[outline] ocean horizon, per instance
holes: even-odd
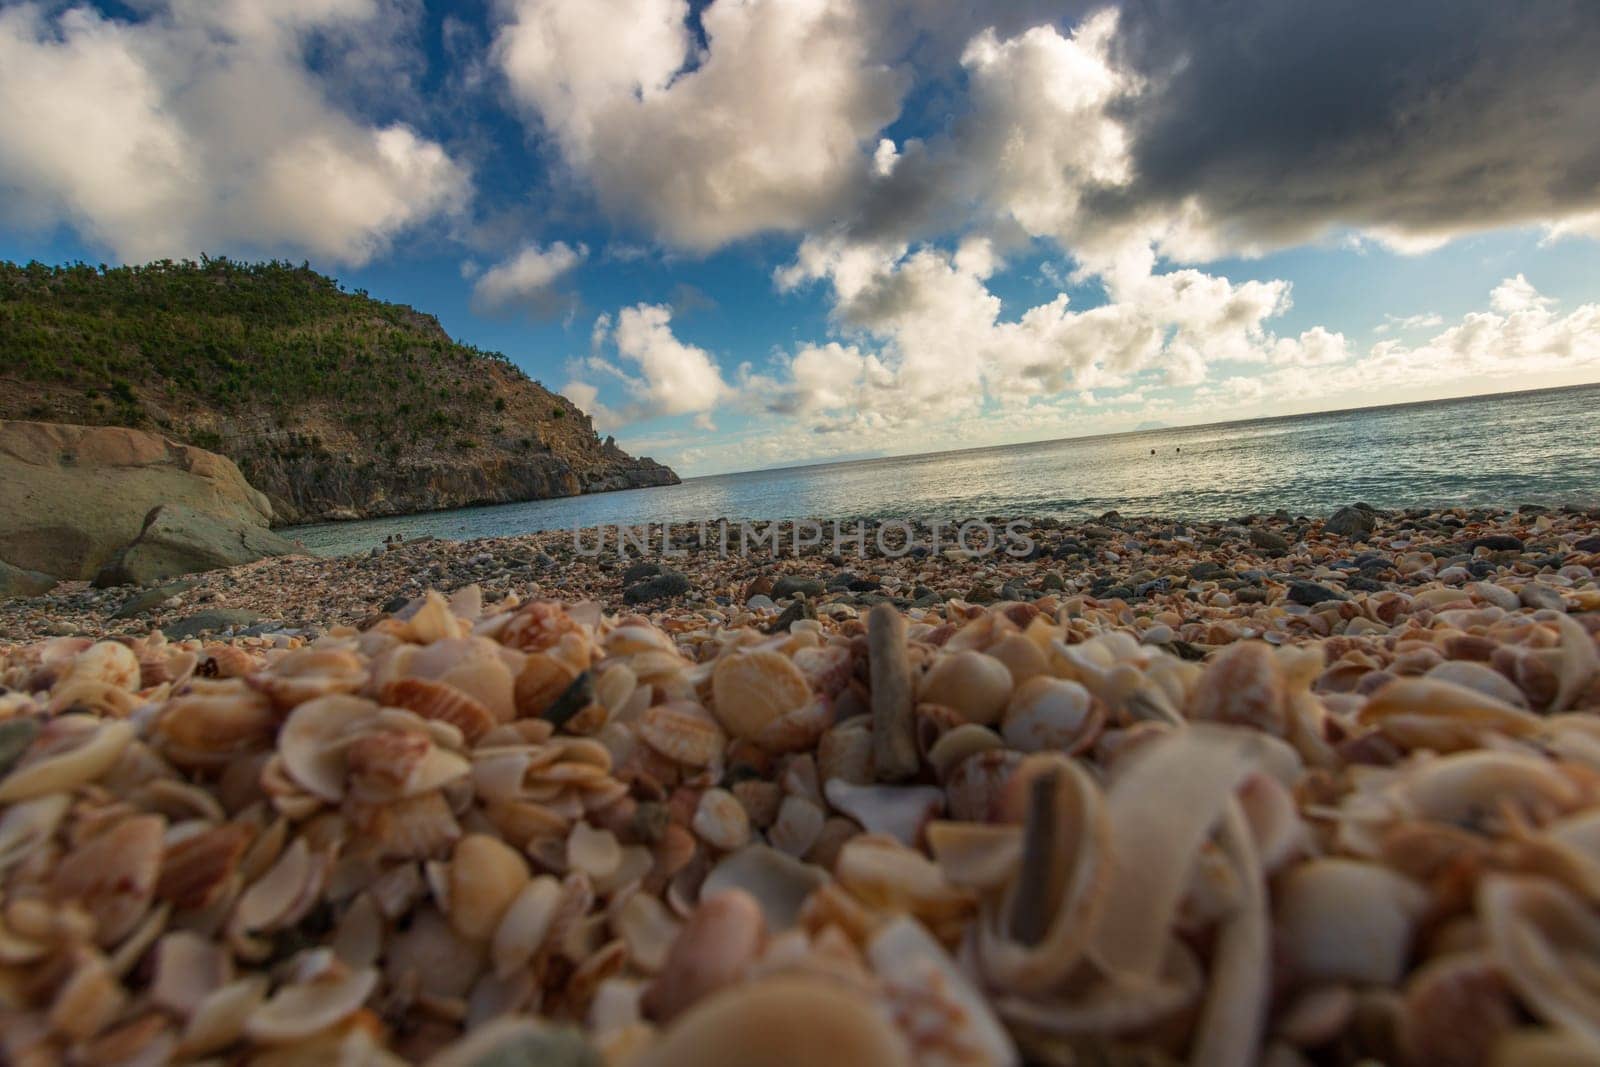
[[[1582,385],[924,453],[830,461],[686,478],[678,485],[291,527],[282,531],[321,556],[360,552],[394,535],[459,540],[586,527],[725,519],[757,521],[806,518],[828,520],[953,519],[995,515],[1082,519],[1110,510],[1199,521],[1277,510],[1319,515],[1356,500],[1378,507],[1600,503],[1600,383]]]

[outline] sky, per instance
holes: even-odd
[[[538,0],[135,0],[97,5],[0,0],[0,259],[116,263],[208,255],[305,260],[351,287],[436,314],[454,338],[506,353],[532,377],[572,398],[624,447],[692,475],[866,456],[911,453],[1600,381],[1600,5],[1588,0],[1413,0],[1399,5],[1337,0],[1125,0],[1121,4],[966,0]]]

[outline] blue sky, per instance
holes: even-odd
[[[405,0],[150,0],[136,4],[8,3],[0,7],[0,258],[124,262],[201,253],[305,259],[348,285],[434,313],[455,338],[507,353],[530,375],[578,400],[622,445],[694,474],[1600,380],[1600,187],[1591,153],[1600,16],[1582,5],[1540,1],[1508,32],[1488,2],[1424,3],[1442,17],[1363,10],[1335,23],[1311,0],[1230,4],[1223,20],[1161,2],[976,5],[943,0],[524,0],[440,6]],[[1241,60],[1238,39],[1262,45]]]

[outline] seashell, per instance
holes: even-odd
[[[379,855],[390,858],[420,859],[446,857],[463,834],[461,826],[441,792],[431,791],[399,800],[346,809],[353,828],[373,842]]]
[[[978,822],[993,821],[1000,817],[1006,788],[1013,774],[1024,758],[1021,753],[998,748],[974,753],[959,761],[945,777],[944,788],[949,815],[956,820]]]
[[[102,947],[116,944],[136,926],[152,902],[161,865],[164,819],[154,815],[138,815],[121,820],[65,855],[51,880],[51,892],[57,899],[77,901],[95,919],[95,939]]]
[[[1553,1026],[1584,1037],[1591,1049],[1600,1045],[1600,992],[1594,980],[1594,961],[1600,953],[1600,918],[1562,886],[1548,879],[1496,874],[1485,877],[1478,888],[1477,913],[1482,918],[1496,964],[1520,1000],[1534,1015]]]
[[[301,704],[290,713],[278,737],[278,750],[284,769],[297,785],[324,801],[337,802],[343,798],[346,785],[346,760],[343,742],[378,712],[378,705],[370,700],[348,695],[332,695],[319,697]]]
[[[766,935],[762,908],[752,896],[738,889],[707,890],[671,945],[653,983],[645,990],[640,1004],[647,1015],[658,1021],[670,1021],[709,995],[740,980],[758,954]]]
[[[614,834],[607,830],[594,828],[579,820],[573,827],[566,844],[566,860],[570,869],[582,872],[592,879],[601,879],[613,875],[622,863],[622,850]]]
[[[1527,701],[1522,691],[1502,674],[1480,663],[1463,660],[1450,660],[1430,669],[1424,677],[1474,690],[1500,702],[1523,709],[1527,709]]]
[[[1483,1062],[1486,1051],[1515,1025],[1517,1016],[1508,987],[1492,956],[1485,952],[1452,953],[1429,960],[1407,978],[1400,1020],[1399,1042],[1408,1062],[1446,1067],[1472,1067]]]
[[[237,823],[227,823],[167,844],[160,858],[160,872],[154,894],[181,911],[206,909],[221,899],[239,868],[246,849],[256,834],[249,826]]]
[[[1194,720],[1251,726],[1277,736],[1284,735],[1286,724],[1286,690],[1280,662],[1268,645],[1255,642],[1240,642],[1229,646],[1208,663],[1188,703],[1186,714]]]
[[[1008,747],[1022,752],[1061,751],[1074,754],[1084,751],[1093,744],[1104,721],[1104,709],[1094,702],[1088,691],[1079,682],[1039,675],[1021,683],[1011,699],[1004,714],[1001,732]]]
[[[1021,992],[1039,992],[1057,983],[1079,963],[1089,944],[1090,931],[1099,919],[1110,884],[1111,843],[1109,818],[1100,789],[1078,765],[1062,757],[1040,755],[1024,761],[1017,773],[1027,789],[1028,803],[1015,878],[1001,895],[986,898],[977,929],[978,956],[985,974],[1005,988]]]
[[[209,995],[233,979],[232,960],[225,948],[188,931],[179,930],[165,935],[156,946],[154,957],[154,972],[150,992],[154,1003],[186,1018],[195,1014]]]
[[[858,784],[867,784],[873,781],[873,741],[872,732],[864,718],[855,718],[836,724],[820,737],[817,744],[816,761],[819,776],[824,779],[836,778]]]
[[[100,683],[128,693],[136,692],[140,687],[141,669],[138,657],[133,650],[120,642],[103,640],[97,642],[75,656],[56,686],[57,691],[81,683]]]
[[[48,1011],[48,1022],[56,1032],[71,1041],[81,1041],[93,1036],[113,1020],[126,1002],[126,995],[102,955],[89,949],[79,947],[71,957],[72,969],[57,991]]]
[[[1515,810],[1540,823],[1574,806],[1581,795],[1578,786],[1547,760],[1517,752],[1501,751],[1461,752],[1425,761],[1409,772],[1402,786],[1402,794],[1410,809],[1425,818],[1470,827],[1498,812]]]
[[[726,738],[716,719],[698,705],[686,702],[672,702],[649,708],[636,725],[639,738],[656,751],[676,762],[696,767],[710,766],[719,759],[726,745]]]
[[[1486,1064],[1490,1067],[1523,1067],[1532,1063],[1543,1067],[1590,1067],[1594,1062],[1594,1047],[1584,1036],[1560,1029],[1527,1026],[1516,1028],[1502,1035],[1487,1052]]]
[[[370,968],[323,975],[316,979],[280,989],[251,1012],[245,1021],[244,1034],[253,1040],[269,1044],[280,1044],[304,1039],[333,1026],[355,1013],[378,985],[378,971]]]
[[[814,889],[828,881],[828,874],[822,868],[803,862],[765,845],[753,843],[724,857],[707,873],[700,890],[702,901],[731,889],[741,890],[755,901],[765,919],[765,926],[775,931],[783,931],[793,926],[805,899]]]
[[[805,677],[788,657],[773,651],[732,652],[719,659],[712,673],[712,712],[719,724],[734,738],[753,739],[772,721],[811,702],[812,694]]]
[[[705,790],[701,796],[692,820],[691,826],[696,835],[720,851],[733,851],[746,844],[750,837],[750,822],[744,808],[732,794],[720,788]]]
[[[968,757],[978,753],[1003,748],[1002,739],[990,728],[968,723],[960,725],[942,734],[928,750],[927,759],[937,777],[943,780],[948,779],[955,767]]]
[[[50,840],[71,805],[71,797],[67,792],[47,794],[13,804],[0,817],[0,875],[10,867],[24,861],[37,849]]]
[[[361,689],[367,683],[368,673],[359,657],[348,648],[314,646],[293,651],[272,663],[269,667],[250,676],[250,684],[267,695],[279,709],[288,710],[311,700],[336,694],[351,694]]]
[[[340,919],[330,947],[340,963],[346,967],[355,969],[373,966],[381,955],[385,933],[383,918],[371,894],[361,893],[352,903]]]
[[[528,656],[525,665],[516,679],[514,693],[515,706],[519,715],[530,717],[545,716],[558,699],[578,678],[581,672],[566,661],[548,653],[535,653]]]
[[[914,1047],[913,1062],[928,1062],[953,1049],[960,1049],[973,1063],[1016,1064],[1020,1060],[1015,1045],[986,1000],[973,985],[970,979],[919,923],[904,915],[887,922],[872,938],[865,951],[898,1017],[914,1016],[928,1021],[908,1028]]]
[[[1517,738],[1538,732],[1542,720],[1537,716],[1471,689],[1435,679],[1397,678],[1373,693],[1356,718],[1360,724],[1378,726],[1384,734],[1406,748],[1431,748],[1440,752],[1476,747],[1481,734],[1491,731]]]
[[[841,849],[834,868],[836,880],[869,907],[894,912],[907,912],[936,926],[969,917],[975,909],[975,900],[971,893],[947,882],[940,868],[920,853],[884,835],[863,834],[850,839]]]
[[[836,645],[813,648],[801,648],[794,653],[792,662],[804,677],[810,691],[831,700],[845,690],[854,675],[854,664],[848,647]]]
[[[405,639],[423,645],[465,636],[470,631],[465,621],[456,617],[450,610],[448,601],[437,591],[429,590],[423,596],[422,602],[408,620],[402,632]]]
[[[551,875],[539,875],[523,886],[502,917],[493,935],[490,950],[495,976],[505,979],[528,964],[545,942],[557,913],[562,895],[561,884]]]
[[[530,879],[528,867],[522,856],[497,839],[483,834],[469,834],[459,841],[449,865],[449,891],[446,909],[451,925],[461,936],[476,942],[486,941],[492,936],[505,913]]]
[[[386,683],[380,690],[380,698],[383,703],[413,711],[425,719],[450,723],[458,729],[468,744],[476,744],[498,721],[485,705],[450,685],[419,678],[403,678]]]
[[[384,961],[386,985],[390,988],[411,991],[420,996],[443,999],[464,998],[483,972],[486,948],[482,942],[465,939],[455,931],[447,920],[430,907],[422,907],[412,912],[409,925],[395,932],[385,946]]]
[[[47,710],[52,715],[60,715],[69,712],[92,714],[102,718],[127,718],[139,704],[138,698],[130,691],[114,684],[90,678],[63,683],[53,690]]]
[[[772,847],[792,857],[803,857],[817,841],[824,825],[826,816],[821,808],[806,797],[791,795],[783,799],[776,819],[767,832],[767,840]]]
[[[442,788],[449,783],[467,776],[473,768],[466,758],[435,745],[427,735],[388,729],[366,731],[350,741],[343,749],[350,798],[357,803],[380,804],[400,800]]]
[[[305,837],[297,837],[284,851],[271,868],[242,893],[235,907],[231,922],[231,928],[242,934],[279,929],[297,921],[311,909],[321,892],[329,865],[325,857],[313,855]]]
[[[611,921],[613,928],[626,945],[629,961],[635,966],[648,973],[657,973],[665,966],[669,952],[679,936],[683,926],[657,898],[641,893],[633,893],[617,911]]]
[[[914,708],[915,704],[911,667],[906,646],[906,620],[888,604],[878,604],[869,613],[867,631],[873,747],[873,771],[878,780],[899,781],[912,777],[917,771],[920,763],[915,738]]]
[[[100,721],[83,715],[69,714],[51,720],[18,764],[0,782],[0,803],[11,804],[56,792],[69,791],[100,777],[119,759],[134,736],[134,727],[126,721]]]
[[[1049,663],[1045,648],[1022,633],[1012,633],[1004,636],[983,651],[1006,666],[1012,678],[1013,685],[1019,687],[1031,679],[1049,673]]]
[[[786,712],[766,723],[751,740],[760,748],[771,753],[796,752],[814,748],[820,738],[834,722],[834,707],[830,700],[818,698]]]
[[[243,1033],[246,1022],[266,995],[269,983],[265,976],[250,975],[215,989],[191,1012],[177,1049],[181,1055],[201,1056],[216,1052],[234,1043]]]
[[[854,818],[870,833],[888,835],[907,845],[914,845],[920,840],[923,826],[940,812],[944,805],[944,793],[939,789],[925,786],[856,785],[834,778],[825,783],[824,790],[828,802],[836,809]]]
[[[936,820],[928,824],[926,832],[929,847],[945,878],[953,885],[983,893],[1004,889],[1014,876],[1022,858],[1023,832],[1020,826]]]
[[[1013,685],[1011,672],[1004,663],[981,652],[967,649],[940,658],[923,678],[918,688],[918,699],[954,708],[969,722],[987,725],[997,722],[1011,695]]]
[[[114,1026],[80,1048],[85,1062],[101,1064],[144,1065],[157,1065],[170,1062],[177,1037],[171,1030],[169,1020],[159,1012],[148,1012]]]
[[[220,679],[243,678],[259,669],[260,664],[254,656],[246,650],[235,645],[213,645],[205,649],[200,658],[195,672],[201,679]]]
[[[1284,874],[1276,899],[1277,921],[1291,970],[1298,980],[1309,982],[1350,982],[1394,985],[1403,971],[1417,924],[1430,902],[1424,888],[1378,864],[1343,858],[1321,858],[1293,867]]]
[[[724,990],[684,1013],[640,1059],[641,1067],[697,1067],[706,1062],[706,1049],[715,1049],[718,1061],[750,1067],[777,1067],[784,1064],[827,1063],[840,1067],[894,1067],[913,1063],[912,1053],[884,1010],[849,990],[820,977],[797,975],[774,976]]]

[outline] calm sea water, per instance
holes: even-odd
[[[286,531],[320,554],[335,555],[368,549],[392,533],[462,539],[601,525],[732,519],[970,518],[992,514],[1086,518],[1108,510],[1202,520],[1277,509],[1316,515],[1357,500],[1383,508],[1423,505],[1600,502],[1600,385],[1381,408],[696,478],[674,486],[363,521],[305,526]]]

